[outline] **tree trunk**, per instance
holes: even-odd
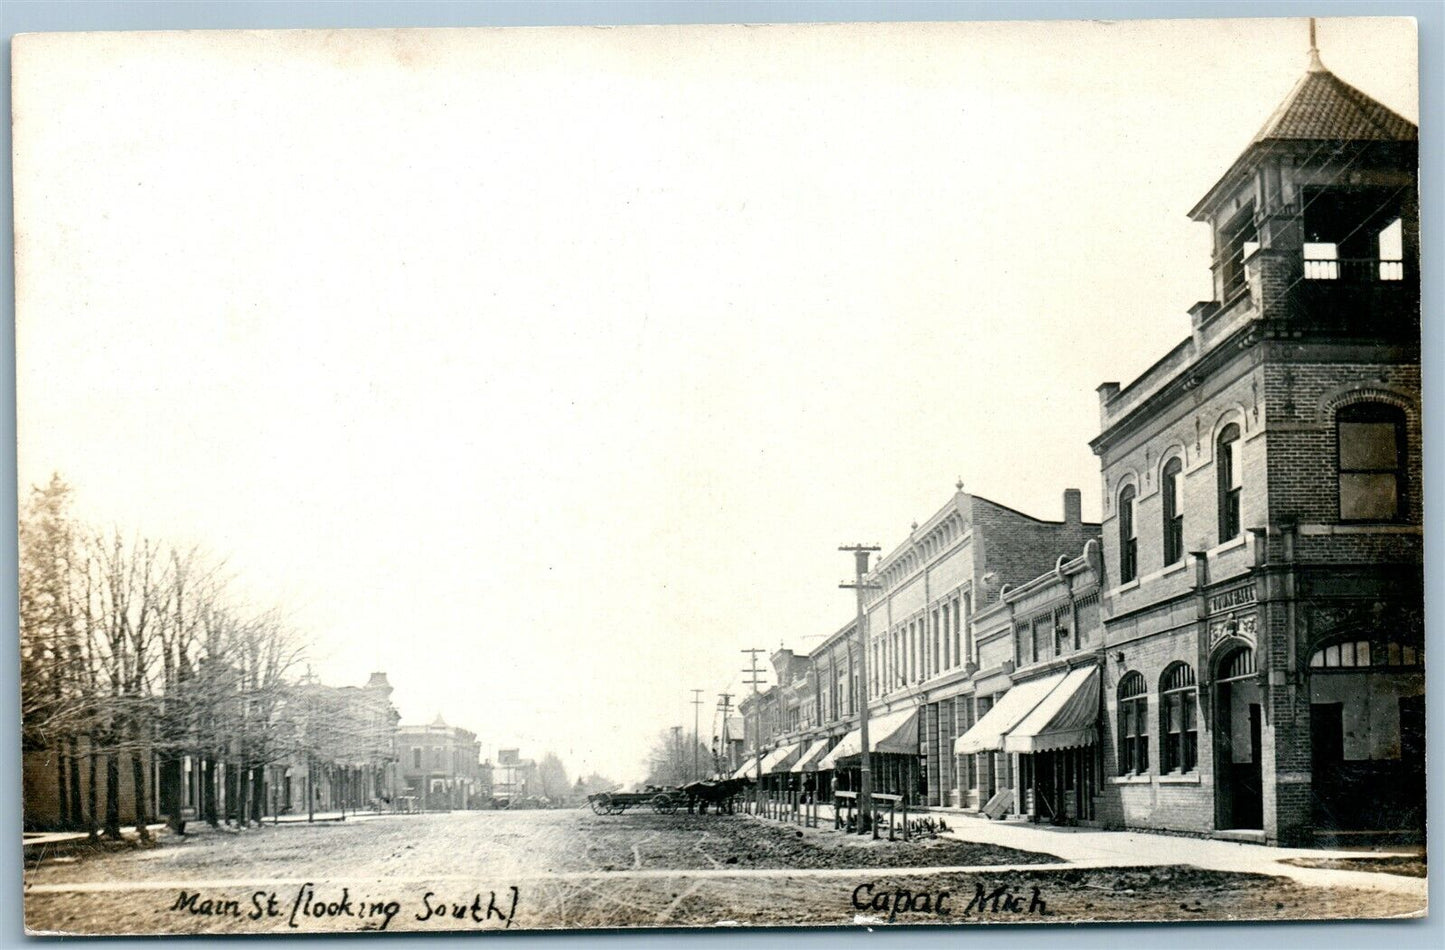
[[[107,750],[106,763],[106,792],[104,826],[104,836],[113,840],[121,840],[119,795],[120,767],[119,757],[113,747]]]
[[[98,772],[95,735],[90,735],[88,743],[88,794],[87,827],[88,835],[91,840],[96,840],[99,836],[99,830],[97,822],[97,804]]]
[[[67,760],[63,742],[56,745],[57,786],[58,792],[58,823],[61,828],[67,830],[71,827],[69,823],[69,790]]]
[[[258,826],[264,824],[265,804],[265,770],[264,766],[255,770],[252,785],[252,812]]]
[[[69,754],[70,812],[65,818],[72,829],[81,829],[84,825],[84,812],[82,802],[79,768],[78,743],[76,737],[72,736],[67,739],[67,746]]]
[[[152,840],[148,827],[149,820],[146,791],[146,765],[142,751],[136,750],[130,754],[134,796],[134,815],[137,834],[140,841],[148,843]]]
[[[160,755],[159,784],[158,792],[160,809],[170,829],[177,833],[183,832],[184,825],[182,811],[183,796],[181,787],[183,774],[181,757],[170,751]]]
[[[202,776],[202,808],[204,819],[210,826],[214,828],[219,826],[217,811],[216,790],[216,762],[209,754],[201,758]]]
[[[249,827],[251,789],[250,785],[251,769],[244,765],[239,765],[238,769],[236,810],[238,826],[244,828]]]

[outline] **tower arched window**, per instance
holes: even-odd
[[[1177,457],[1170,460],[1164,467],[1161,482],[1161,491],[1163,498],[1163,559],[1166,566],[1174,564],[1183,558],[1183,501],[1182,497],[1183,481],[1181,460]]]
[[[1127,583],[1135,579],[1138,573],[1137,552],[1137,539],[1135,519],[1135,487],[1129,484],[1121,490],[1118,497],[1118,520],[1120,563],[1120,583]]]
[[[1161,754],[1163,772],[1191,772],[1197,767],[1197,692],[1195,675],[1191,665],[1177,661],[1167,668],[1160,682]]]
[[[1339,518],[1348,521],[1388,521],[1398,519],[1404,512],[1405,414],[1396,407],[1380,403],[1358,403],[1341,408],[1336,417],[1339,500]]]
[[[1238,425],[1231,423],[1221,430],[1216,443],[1215,464],[1218,487],[1219,538],[1220,544],[1239,536],[1241,530],[1240,511],[1240,498],[1242,486],[1242,465],[1239,456],[1240,430]]]
[[[1147,685],[1142,674],[1137,671],[1131,671],[1122,678],[1118,686],[1119,774],[1144,774],[1148,772],[1148,734]]]

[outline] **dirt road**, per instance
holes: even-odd
[[[469,930],[574,927],[930,923],[1401,916],[1422,909],[1403,896],[1347,889],[1307,887],[1281,878],[1185,868],[1074,868],[1049,855],[954,839],[914,844],[879,842],[741,817],[636,814],[601,816],[578,810],[417,815],[165,838],[159,847],[45,857],[26,863],[26,925],[35,930],[92,933],[202,933]]]

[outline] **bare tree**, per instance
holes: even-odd
[[[80,794],[76,733],[84,729],[83,698],[86,686],[81,658],[80,630],[76,596],[77,541],[70,511],[71,488],[56,473],[45,487],[34,486],[19,518],[19,569],[18,578],[22,716],[22,744],[25,752],[47,751],[55,761],[60,819],[65,826],[80,826]]]
[[[558,756],[551,752],[547,752],[540,761],[538,768],[538,777],[542,795],[557,804],[566,804],[570,801],[571,792],[565,767]]]

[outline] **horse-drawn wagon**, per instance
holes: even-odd
[[[641,792],[604,792],[588,796],[587,803],[597,815],[618,815],[634,807],[650,806],[654,813],[670,815],[675,813],[686,801],[686,797],[680,789],[672,788],[649,787]]]

